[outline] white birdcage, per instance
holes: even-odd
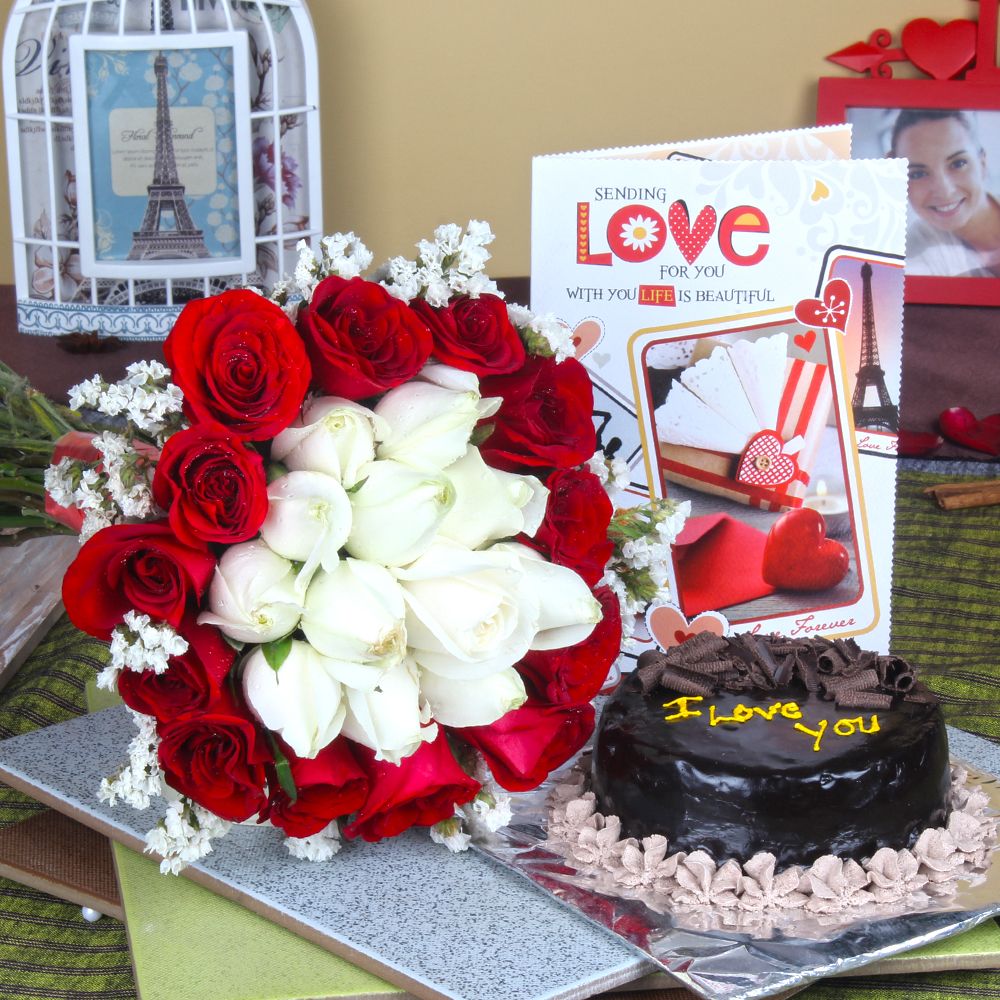
[[[4,40],[3,77],[19,330],[50,335],[93,331],[132,340],[164,338],[183,303],[235,284],[268,286],[294,269],[298,241],[314,242],[322,223],[316,40],[303,0],[15,0]]]

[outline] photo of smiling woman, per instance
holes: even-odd
[[[1000,276],[1000,204],[988,188],[987,157],[972,113],[953,109],[903,109],[898,113],[891,132],[889,155],[908,159],[910,217],[908,230],[907,271],[912,274],[943,276],[988,277]]]
[[[1000,278],[1000,172],[1000,141],[1000,112],[944,108],[894,108],[848,107],[845,116],[853,127],[853,156],[860,158],[900,157],[909,160],[909,202],[906,270],[911,276]]]

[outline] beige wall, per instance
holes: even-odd
[[[881,26],[897,34],[909,19],[924,16],[942,21],[976,15],[978,4],[969,0],[643,0],[364,0],[309,0],[318,38],[322,94],[325,224],[327,231],[353,229],[374,249],[377,258],[410,251],[413,243],[443,221],[489,220],[497,234],[492,272],[499,277],[529,272],[530,168],[533,154],[795,127],[813,122],[818,75],[850,75],[825,61],[824,55],[862,39]],[[12,282],[9,213],[0,209],[0,283]],[[14,0],[0,0],[7,12]]]

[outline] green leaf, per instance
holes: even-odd
[[[274,759],[275,769],[279,784],[282,789],[288,796],[291,802],[295,803],[298,797],[297,790],[288,759],[281,750],[273,734],[268,729],[267,737]]]
[[[262,650],[266,661],[273,670],[277,672],[291,651],[292,645],[292,638],[290,634],[284,637],[261,645]]]
[[[266,476],[268,484],[288,474],[288,469],[284,464],[272,460],[267,464],[266,471]]]
[[[238,652],[240,652],[245,648],[246,644],[245,642],[235,639],[223,632],[222,635],[225,642]]]
[[[351,486],[346,488],[345,491],[348,495],[356,493],[364,486],[368,478],[367,476]]]

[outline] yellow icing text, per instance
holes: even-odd
[[[721,715],[714,703],[708,706],[708,726],[713,727],[721,725],[742,725],[758,717],[770,723],[782,718],[796,723],[793,728],[812,738],[814,752],[819,752],[824,738],[829,730],[840,737],[849,737],[858,734],[873,734],[881,731],[878,717],[875,713],[866,718],[861,716],[840,719],[831,725],[828,719],[821,719],[814,730],[801,722],[803,715],[800,705],[795,700],[777,701],[765,706],[736,702],[729,715]],[[664,721],[669,723],[704,716],[704,711],[694,707],[705,700],[703,696],[682,696],[661,705],[671,713],[664,716]]]
[[[748,706],[741,702],[736,705],[731,716],[725,716],[717,715],[715,705],[710,706],[710,726],[715,726],[721,724],[731,723],[742,724],[757,716],[761,717],[769,721],[774,719],[779,713],[783,718],[792,719],[798,719],[802,717],[800,708],[796,702],[792,701],[783,703],[779,701],[766,708],[758,706]]]
[[[823,735],[824,735],[828,725],[828,720],[824,719],[820,722],[818,730],[812,730],[808,728],[800,723],[796,723],[794,727],[795,729],[804,733],[815,737],[813,748],[814,752],[819,752]]]
[[[867,734],[871,734],[879,732],[880,728],[877,715],[872,714],[867,729],[865,725],[863,718],[860,716],[850,719],[844,719],[838,720],[834,726],[834,732],[841,736],[852,736],[857,731]]]
[[[877,715],[872,714],[866,727],[864,719],[860,716],[849,719],[838,720],[833,727],[833,731],[838,735],[844,737],[855,735],[856,732],[871,734],[879,732],[880,728]],[[823,719],[819,724],[818,730],[812,730],[797,722],[794,728],[808,735],[815,737],[813,748],[814,752],[819,752],[821,745],[822,739],[828,727],[828,720]]]
[[[702,696],[683,696],[661,705],[665,709],[669,709],[676,706],[678,710],[673,714],[664,716],[664,721],[671,722],[683,719],[701,716],[702,712],[688,708],[688,702],[700,702],[703,700]]]

